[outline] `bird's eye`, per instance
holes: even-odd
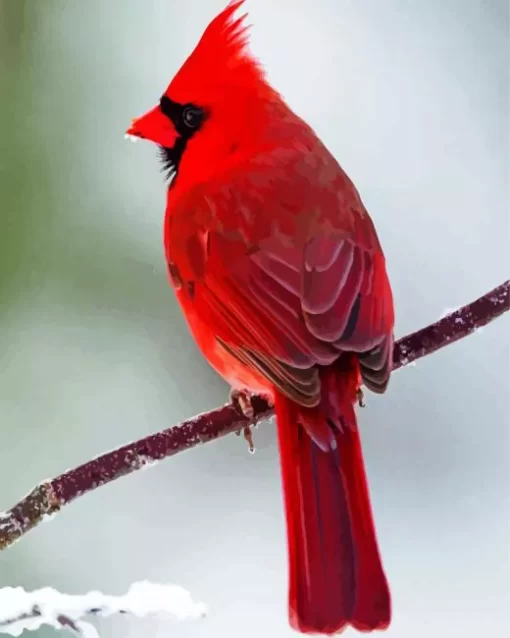
[[[182,118],[184,123],[188,128],[195,129],[199,127],[202,122],[204,116],[204,112],[199,108],[189,105],[184,107],[182,114]]]

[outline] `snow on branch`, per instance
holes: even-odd
[[[213,411],[199,415],[178,425],[149,436],[102,455],[52,479],[43,481],[11,509],[0,515],[0,551],[8,547],[41,522],[75,499],[108,483],[167,457],[234,432],[247,428],[251,424],[236,405],[228,404]],[[498,317],[510,309],[510,280],[502,284],[479,299],[442,318],[435,323],[405,337],[395,343],[393,355],[393,368],[397,369],[467,336]],[[264,399],[256,396],[253,401],[255,423],[271,416],[273,412]]]
[[[66,629],[83,638],[100,638],[94,626],[82,619],[87,616],[106,617],[115,614],[131,614],[141,617],[154,614],[171,614],[180,620],[206,616],[207,608],[203,603],[197,603],[193,601],[189,592],[180,586],[167,584],[154,584],[146,581],[131,584],[127,594],[120,596],[110,596],[94,591],[81,595],[70,595],[61,593],[48,587],[30,592],[25,591],[22,587],[8,587],[0,589],[0,633],[18,637],[26,630],[36,630],[46,624],[58,629]]]

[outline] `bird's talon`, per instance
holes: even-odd
[[[356,396],[359,407],[364,408],[366,405],[364,401],[364,394],[361,388],[360,387],[357,391]]]
[[[235,405],[237,405],[243,414],[248,420],[253,421],[254,417],[254,410],[251,401],[251,393],[245,390],[240,390],[232,389],[229,395],[230,401]]]
[[[255,447],[253,439],[252,426],[248,425],[243,428],[235,432],[236,436],[240,436],[242,432],[245,439],[248,444],[248,449],[251,454],[255,454]]]
[[[248,445],[249,452],[254,455],[255,449],[252,431],[250,426],[246,426],[243,430],[244,437]]]
[[[230,393],[230,399],[233,404],[238,406],[244,416],[248,419],[250,423],[241,429],[235,432],[238,437],[242,432],[248,445],[249,452],[253,454],[255,451],[255,446],[254,446],[252,429],[255,413],[251,401],[252,394],[245,390],[232,389]]]

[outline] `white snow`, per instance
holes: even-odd
[[[126,594],[121,596],[111,596],[95,591],[82,595],[70,595],[61,593],[49,587],[29,592],[20,587],[7,587],[0,589],[0,633],[19,637],[25,630],[34,631],[46,624],[55,628],[77,629],[76,634],[86,638],[99,638],[97,631],[90,623],[80,621],[85,615],[92,614],[105,617],[119,612],[128,613],[141,617],[151,614],[172,614],[180,620],[205,616],[208,608],[202,603],[197,603],[193,601],[189,592],[180,586],[169,584],[154,584],[147,581],[132,583]]]

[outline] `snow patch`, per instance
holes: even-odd
[[[171,614],[180,620],[204,617],[208,608],[202,603],[194,602],[189,592],[180,586],[169,584],[154,584],[147,581],[132,583],[126,594],[121,596],[109,596],[96,591],[81,595],[70,595],[61,593],[49,587],[27,592],[21,587],[7,587],[0,589],[0,633],[19,637],[25,630],[34,631],[46,624],[58,629],[66,628],[85,638],[100,638],[97,630],[90,624],[81,620],[84,616],[93,615],[106,617],[118,613],[129,613],[141,617],[153,614]]]

